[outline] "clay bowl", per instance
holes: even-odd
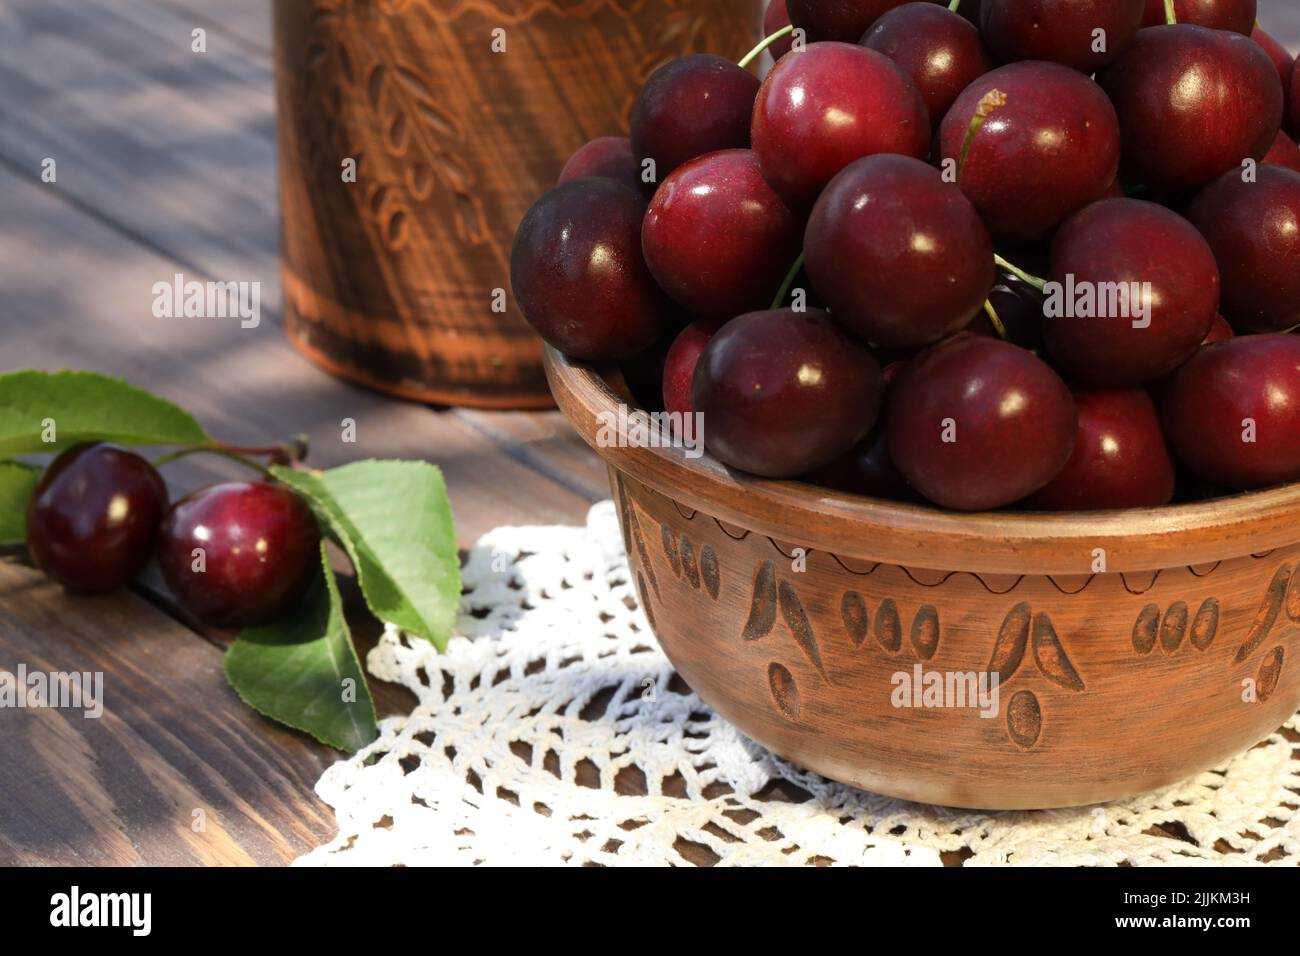
[[[798,483],[761,480],[731,471],[707,455],[691,461],[679,448],[601,447],[600,428],[621,404],[621,380],[547,350],[544,361],[554,398],[571,423],[607,463],[630,563],[647,617],[672,664],[702,699],[757,742],[799,765],[872,792],[936,804],[987,809],[1051,808],[1105,801],[1170,784],[1248,748],[1287,721],[1300,703],[1300,485],[1163,509],[1087,514],[960,514],[836,493]],[[895,705],[961,702],[958,675],[998,674],[996,707]],[[935,673],[950,687],[945,697],[901,697],[903,677],[924,689]]]

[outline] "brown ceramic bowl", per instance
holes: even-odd
[[[1287,721],[1300,700],[1300,520],[1300,485],[1162,509],[1086,514],[956,513],[841,494],[798,483],[761,480],[731,471],[708,456],[691,460],[678,448],[600,447],[601,415],[617,413],[622,382],[548,349],[544,358],[553,395],[570,422],[607,462],[630,562],[646,614],[673,665],[701,698],[752,738],[783,757],[834,779],[886,795],[945,805],[997,809],[1062,807],[1109,800],[1170,784],[1251,746]],[[914,683],[924,688],[938,674],[949,693],[928,703],[960,704],[961,675],[998,674],[996,707],[928,706],[900,706],[903,676]]]

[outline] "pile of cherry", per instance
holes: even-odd
[[[701,413],[704,447],[732,468],[770,478],[798,478],[840,490],[969,510],[1018,505],[1054,511],[1143,507],[1300,480],[1300,337],[1288,333],[1300,324],[1300,149],[1283,128],[1300,135],[1300,73],[1283,47],[1256,26],[1256,0],[965,0],[952,4],[882,0],[787,0],[773,0],[765,26],[776,63],[762,82],[746,68],[711,55],[682,56],[651,74],[632,109],[630,138],[604,137],[582,147],[519,225],[512,256],[513,291],[526,317],[547,342],[575,359],[619,363],[638,400],[654,410]]]

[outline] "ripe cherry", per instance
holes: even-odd
[[[1257,0],[1175,0],[1175,12],[1177,23],[1195,25],[1249,35],[1256,24]],[[1145,0],[1146,6],[1143,27],[1167,24],[1167,13],[1164,0]]]
[[[1048,295],[1044,325],[1045,344],[1055,361],[1082,383],[1099,386],[1130,386],[1157,379],[1174,370],[1196,350],[1212,326],[1219,303],[1219,271],[1209,245],[1189,222],[1166,208],[1145,201],[1130,199],[1106,199],[1093,204],[1065,223],[1053,241],[1050,274],[1058,296]]]
[[[770,0],[765,12],[763,23],[763,37],[770,36],[783,28],[792,25],[787,6],[787,0]],[[776,41],[767,48],[774,60],[778,60],[792,49],[794,39],[791,34]]]
[[[628,357],[649,347],[665,332],[674,307],[652,279],[642,254],[641,235],[645,199],[629,187],[606,178],[588,177],[557,186],[542,196],[526,214],[516,233],[511,256],[511,277],[514,293],[526,319],[545,341],[567,354],[580,359],[607,360]]]
[[[1120,154],[1119,127],[1115,112],[1101,88],[1079,72],[1051,62],[1021,62],[1002,67],[980,77],[959,96],[942,123],[939,140],[939,158],[956,168],[973,119],[985,98],[997,90],[1005,95],[1005,104],[991,114],[973,138],[958,181],[996,238],[1019,241],[1042,238],[1075,211],[1106,193],[1117,173]]]
[[[844,167],[860,157],[882,153],[898,153],[922,159],[929,151],[929,121],[922,95],[900,67],[883,55],[860,46],[843,43],[813,43],[796,56],[788,56],[779,61],[765,79],[754,107],[752,141],[767,181],[795,212],[807,212],[824,186]]]
[[[913,501],[918,497],[889,457],[888,437],[884,422],[892,384],[907,363],[899,360],[886,366],[881,374],[884,382],[883,407],[877,423],[866,437],[848,452],[831,462],[810,472],[802,480],[822,487],[853,494],[898,501]]]
[[[1300,172],[1273,165],[1259,166],[1254,181],[1245,182],[1240,171],[1229,172],[1200,193],[1189,209],[1189,218],[1205,237],[1217,258],[1222,278],[1222,312],[1237,329],[1252,331],[1283,331],[1300,324]]]
[[[1175,469],[1164,440],[1156,407],[1145,388],[1074,392],[1079,426],[1072,455],[1060,473],[1027,500],[1031,507],[1053,511],[1086,511],[1160,506],[1169,503],[1175,491]]]
[[[857,42],[870,27],[886,12],[903,4],[907,0],[788,0],[788,13],[794,26],[805,30],[809,42],[838,41],[849,43]]]
[[[650,272],[665,291],[696,317],[721,321],[749,311],[770,306],[800,249],[802,225],[765,180],[753,150],[728,150],[704,155],[682,166],[661,184],[646,214],[642,234],[643,250]]]
[[[293,610],[319,566],[319,528],[309,508],[289,489],[279,484],[231,482],[205,488],[178,501],[166,516],[158,541],[158,563],[168,586],[183,607],[203,622],[226,627],[255,626],[273,621]]]
[[[1046,485],[1064,466],[1074,447],[1077,423],[1073,397],[1064,382],[1041,360],[1024,349],[996,339],[961,332],[928,350],[909,363],[892,387],[886,424],[891,458],[910,484],[929,500],[946,508],[969,511],[997,508],[1015,502]]]
[[[1287,130],[1291,136],[1300,142],[1300,65],[1292,68],[1292,75],[1289,87],[1289,95],[1287,99]]]
[[[804,243],[808,275],[820,298],[844,326],[867,341],[885,348],[914,348],[930,344],[966,326],[985,301],[996,276],[991,238],[969,200],[934,168],[919,160],[893,154],[859,159],[836,176],[821,195],[809,221]]]
[[[719,328],[721,324],[705,321],[698,321],[689,325],[678,334],[668,351],[662,377],[663,408],[668,411],[688,415],[694,411],[692,392],[693,377],[700,357]]]
[[[843,332],[823,311],[796,312],[786,309],[750,313],[731,320],[718,331],[701,356],[694,375],[692,397],[694,411],[703,414],[705,447],[725,464],[756,475],[773,478],[793,478],[836,459],[864,437],[876,421],[883,388],[881,369],[871,354]]]
[[[978,28],[981,22],[982,10],[982,0],[962,0],[958,7],[958,12],[966,19]]]
[[[898,501],[914,500],[917,496],[890,458],[888,436],[883,423],[879,423],[867,437],[847,453],[803,477],[803,481],[829,489],[870,497]]]
[[[1261,47],[1273,62],[1284,87],[1290,82],[1295,58],[1271,35],[1256,25],[1249,36]]]
[[[1276,165],[1300,172],[1300,147],[1284,131],[1280,131],[1273,145],[1261,161],[1261,165]]]
[[[634,154],[639,164],[653,159],[655,182],[661,182],[680,166],[692,159],[719,150],[750,147],[750,123],[759,82],[755,76],[735,63],[711,54],[694,54],[672,60],[654,72],[640,90],[631,114],[631,141]]]
[[[943,118],[959,94],[978,77],[992,69],[993,64],[977,29],[957,14],[932,2],[910,2],[889,11],[875,23],[861,40],[862,45],[883,54],[899,65],[913,81],[923,96],[933,131],[937,131]]]
[[[1091,74],[1114,61],[1132,41],[1141,25],[1145,9],[1144,0],[985,0],[981,9],[981,32],[992,50],[1003,61],[1044,60],[1058,63]],[[1098,51],[1098,29],[1104,39],[1104,50]]]
[[[29,499],[26,520],[26,543],[33,562],[49,577],[73,590],[89,592],[107,591],[127,584],[147,562],[167,506],[167,488],[155,468],[143,457],[110,444],[90,443],[75,446],[60,454],[47,468]]]
[[[1283,96],[1275,67],[1261,48],[1244,35],[1197,26],[1181,24],[1143,29],[1122,57],[1098,77],[1115,105],[1122,131],[1125,171],[1136,181],[1159,190],[1194,190],[1241,164],[1245,158],[1261,159],[1274,141],[1282,118]]]
[[[588,176],[606,177],[621,182],[639,192],[647,188],[641,177],[641,169],[633,154],[630,140],[626,137],[606,136],[590,141],[576,151],[563,167],[557,183],[559,185]]]
[[[1029,284],[1012,278],[1008,278],[992,288],[987,298],[1002,326],[1006,340],[1032,351],[1040,349],[1042,345],[1043,310],[1045,298],[1041,292]],[[1004,337],[995,325],[985,309],[981,309],[967,328],[971,333],[993,337]]]
[[[1201,344],[1206,345],[1221,341],[1225,341],[1235,337],[1235,333],[1232,327],[1222,315],[1216,315],[1215,320],[1205,338]]]
[[[1300,479],[1300,337],[1282,334],[1246,335],[1202,348],[1180,369],[1163,393],[1161,408],[1166,434],[1177,456],[1204,480],[1232,489],[1252,489]]]

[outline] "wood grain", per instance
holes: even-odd
[[[99,671],[104,674],[104,714],[96,720],[70,709],[5,709],[0,751],[0,865],[162,865],[283,863],[328,839],[335,829],[331,812],[310,793],[315,780],[334,758],[333,753],[252,713],[224,683],[220,652],[128,592],[99,597],[71,597],[30,568],[0,561],[0,668],[14,674],[21,663],[29,672]],[[206,830],[194,832],[194,810],[204,811]]]
[[[0,280],[6,288],[6,321],[0,328],[0,349],[5,367],[88,367],[123,377],[172,399],[193,412],[214,435],[239,444],[268,444],[300,432],[310,436],[312,464],[326,467],[365,457],[425,458],[441,466],[451,489],[460,542],[466,546],[501,523],[565,523],[582,517],[590,501],[499,450],[492,439],[452,415],[439,414],[419,406],[388,401],[366,391],[344,385],[309,364],[287,346],[273,320],[246,330],[230,320],[153,318],[151,284],[168,279],[179,267],[84,216],[56,191],[0,170],[0,181],[8,201],[5,232],[0,233]],[[183,489],[209,477],[247,474],[225,461],[188,459],[167,471]],[[343,419],[356,422],[356,443],[344,442]],[[40,272],[26,266],[32,260],[46,264]]]

